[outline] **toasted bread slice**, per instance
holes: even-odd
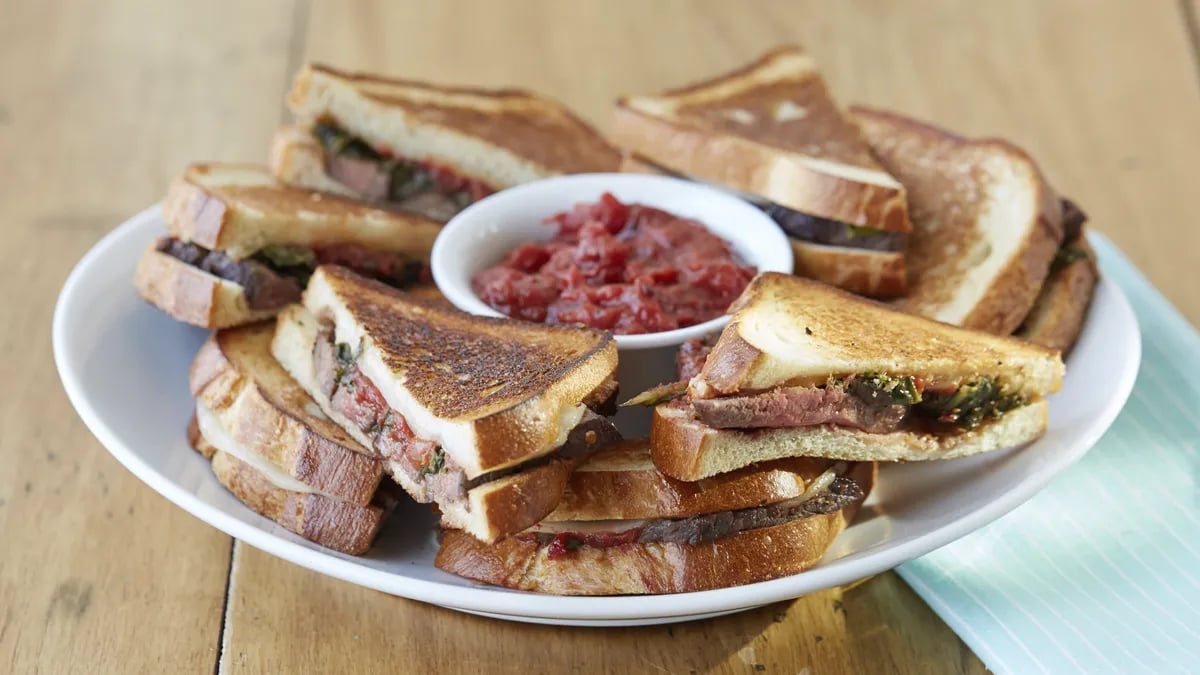
[[[1094,252],[1088,243],[1083,233],[1065,244],[1062,249],[1069,256],[1074,257],[1073,251],[1079,256],[1060,265],[1054,265],[1034,305],[1015,335],[1045,347],[1066,353],[1070,351],[1081,332],[1099,276]]]
[[[723,475],[703,483],[677,481],[658,471],[653,463],[648,439],[638,439],[617,444],[601,450],[584,462],[571,474],[562,501],[543,522],[619,520],[662,518],[685,518],[697,515],[762,506],[800,497],[814,480],[830,467],[831,462],[813,458],[792,458],[758,465]]]
[[[951,326],[910,314],[814,282],[779,273],[763,273],[756,277],[731,308],[732,318],[709,355],[700,374],[690,382],[689,391],[694,398],[709,398],[786,386],[811,386],[825,383],[828,378],[868,372],[918,376],[947,383],[957,383],[983,376],[993,377],[1009,391],[1032,399],[1059,390],[1064,368],[1057,352],[1006,336],[995,336]]]
[[[897,114],[853,106],[851,110],[879,161],[906,187],[913,230],[908,242],[907,259],[909,283],[907,295],[896,303],[902,309],[948,323],[1004,335],[1012,333],[1029,312],[1045,280],[1051,262],[1064,237],[1060,200],[1045,180],[1036,164],[1024,151],[1003,140],[969,140]]]
[[[905,257],[903,253],[891,251],[877,251],[812,243],[788,236],[794,255],[794,270],[796,274],[857,294],[878,298],[892,298],[902,295],[906,288],[906,276]]]
[[[376,454],[351,438],[341,427],[329,420],[302,388],[273,360],[270,350],[274,325],[269,322],[214,333],[202,346],[189,372],[191,392],[196,397],[199,428],[213,445],[250,463],[295,491],[307,489],[334,499],[361,505],[370,504],[382,476],[382,462]]]
[[[360,198],[353,190],[334,179],[326,172],[324,150],[313,134],[310,128],[300,125],[285,125],[277,130],[273,137],[269,155],[269,167],[276,179],[285,184],[354,199]]]
[[[302,537],[319,545],[351,555],[362,555],[368,550],[376,535],[382,522],[395,503],[395,499],[382,492],[377,500],[366,506],[333,499],[320,494],[290,491],[279,487],[251,465],[230,454],[216,450],[201,437],[196,450],[211,457],[213,471],[220,482],[236,497],[254,511]]]
[[[390,407],[402,415],[418,436],[439,442],[449,456],[466,470],[469,477],[519,464],[556,449],[583,414],[582,400],[611,378],[616,368],[616,346],[610,334],[572,326],[553,326],[475,316],[422,301],[338,267],[319,267],[304,294],[304,306],[316,316],[332,320],[337,342],[358,346],[362,371],[377,386]],[[277,339],[275,353],[282,363],[296,361],[282,352]]]
[[[150,246],[139,260],[134,277],[134,286],[141,297],[178,321],[209,329],[218,329],[248,324],[275,316],[277,309],[251,309],[244,287],[237,283],[220,278],[158,250],[154,244]]]
[[[904,188],[874,159],[858,129],[831,97],[812,58],[797,47],[785,47],[771,51],[749,65],[716,78],[654,96],[626,96],[618,100],[613,127],[613,140],[656,164],[688,176],[718,183],[804,213],[854,225],[899,232],[910,231]]]
[[[339,71],[323,65],[304,65],[296,77],[287,101],[292,111],[304,123],[329,118],[370,145],[398,157],[431,161],[501,189],[552,175],[616,170],[620,155],[595,129],[557,102],[524,90],[437,86],[421,82]]]
[[[525,529],[541,520],[557,506],[561,499],[570,473],[586,455],[577,454],[571,457],[555,458],[491,480],[481,477],[473,481],[462,500],[439,501],[444,526],[463,530],[483,541],[495,541]],[[372,440],[354,423],[334,407],[319,382],[312,356],[319,331],[318,320],[302,306],[296,305],[279,314],[273,347],[278,358],[330,418],[361,443],[370,448]],[[388,472],[405,491],[419,502],[438,501],[427,482],[418,483],[405,469],[401,461],[386,461]],[[577,428],[568,435],[567,443],[590,444],[598,447],[613,440],[601,431],[580,439]],[[498,435],[492,442],[504,443],[504,435]]]
[[[951,459],[1020,445],[1039,438],[1046,429],[1048,406],[1046,400],[1038,400],[1007,412],[1003,417],[970,431],[942,435],[903,430],[889,433],[869,433],[855,429],[827,426],[746,430],[715,429],[700,422],[690,415],[687,409],[674,406],[660,406],[655,409],[650,438],[655,466],[662,472],[678,480],[697,481],[755,463],[790,457],[815,457],[853,461],[895,461]]]
[[[832,513],[805,517],[776,526],[753,529],[699,544],[664,542],[629,543],[605,547],[583,546],[565,555],[554,555],[552,547],[524,534],[490,546],[454,531],[445,533],[434,564],[444,571],[484,582],[517,589],[564,595],[656,594],[690,592],[747,584],[799,573],[817,564],[836,537],[856,515],[859,502]],[[875,463],[863,463],[853,467],[850,476],[868,495],[875,481]]]
[[[441,223],[414,214],[371,208],[355,201],[319,192],[279,185],[266,167],[238,164],[197,163],[189,166],[172,184],[163,203],[163,215],[171,235],[211,250],[221,250],[234,260],[241,260],[268,245],[319,246],[337,244],[356,244],[376,250],[396,252],[427,260],[434,241],[441,230]]]
[[[892,251],[880,251],[823,244],[802,240],[787,234],[794,254],[794,273],[858,294],[879,298],[892,298],[903,294],[906,288],[906,274],[904,253]],[[666,175],[674,174],[630,152],[622,155],[621,172]]]

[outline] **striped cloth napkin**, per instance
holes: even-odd
[[[1138,316],[1143,339],[1143,363],[1129,402],[1110,430],[1084,458],[1027,503],[991,525],[898,569],[899,573],[995,673],[1200,673],[1200,335],[1109,241],[1093,237],[1102,270],[1124,290]]]

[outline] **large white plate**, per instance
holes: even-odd
[[[389,593],[465,611],[521,621],[579,625],[634,625],[704,618],[795,597],[884,571],[969,533],[1018,506],[1083,455],[1111,424],[1131,390],[1140,359],[1140,338],[1133,313],[1119,290],[1105,279],[1098,288],[1087,325],[1070,360],[1064,389],[1051,400],[1050,426],[1044,438],[1024,448],[958,460],[882,466],[878,486],[855,523],[842,534],[818,566],[803,574],[746,586],[697,593],[644,597],[553,597],[488,587],[448,575],[434,568],[434,521],[426,508],[407,503],[385,527],[371,553],[363,558],[348,557],[313,545],[248,510],[218,483],[204,460],[186,446],[184,429],[192,408],[187,385],[187,369],[206,333],[177,323],[141,301],[130,287],[137,257],[164,230],[158,207],[151,207],[118,227],[84,256],[66,282],[55,311],[53,337],[57,366],[70,400],[92,432],[117,459],[148,485],[193,515],[248,544],[318,572]]]

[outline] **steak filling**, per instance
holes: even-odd
[[[248,306],[255,310],[274,310],[299,301],[303,289],[315,268],[323,264],[341,265],[367,276],[401,289],[420,283],[428,283],[433,280],[428,267],[423,261],[398,253],[376,250],[353,244],[343,244],[312,247],[289,245],[266,246],[247,259],[235,260],[222,251],[213,251],[193,243],[165,237],[157,243],[156,250],[220,278],[243,286]]]
[[[588,410],[578,425],[572,429],[563,445],[552,453],[512,468],[489,472],[469,479],[463,468],[444,452],[437,442],[420,437],[410,427],[403,416],[389,406],[379,390],[359,368],[357,353],[344,343],[336,343],[331,326],[323,326],[313,349],[313,358],[317,384],[334,409],[368,437],[372,446],[389,462],[389,470],[411,493],[417,502],[445,504],[465,500],[469,491],[477,486],[548,462],[581,459],[595,450],[617,441],[620,437],[610,421]]]
[[[496,191],[493,186],[477,179],[465,177],[451,169],[431,162],[400,158],[379,150],[330,121],[321,121],[313,126],[313,135],[323,148],[327,174],[365,201],[400,210],[417,212],[432,218],[445,221],[470,204]]]
[[[811,496],[802,496],[791,500],[763,506],[699,515],[681,519],[652,519],[638,527],[615,532],[585,533],[533,533],[539,544],[551,546],[548,555],[553,558],[560,557],[585,546],[603,548],[627,544],[662,542],[692,545],[718,540],[741,532],[777,526],[807,517],[834,513],[863,498],[864,493],[861,487],[851,479],[840,476],[833,479],[826,488]]]

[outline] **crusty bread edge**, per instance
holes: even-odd
[[[633,109],[623,98],[616,104],[611,134],[615,142],[672,171],[722,184],[743,192],[757,195],[789,208],[845,223],[891,231],[906,232],[911,231],[904,188],[863,182],[831,174],[799,156],[731,135],[720,135],[679,122],[656,118]],[[785,192],[778,190],[784,183],[791,188]]]
[[[458,531],[445,532],[434,564],[444,571],[494,585],[560,595],[604,595],[681,593],[742,585],[800,573],[818,563],[835,539],[854,518],[860,502],[834,513],[809,517],[772,527],[746,531],[713,541],[694,545],[661,542],[625,544],[606,548],[583,547],[558,558],[549,558],[548,548],[520,535],[489,546]],[[868,494],[874,485],[876,467],[874,463],[860,463],[849,474]]]
[[[1048,402],[1040,399],[1007,413],[1001,418],[964,433],[939,435],[909,431],[870,433],[855,429],[828,426],[768,429],[750,431],[713,429],[690,417],[685,409],[660,406],[654,412],[650,435],[653,459],[660,471],[679,480],[699,480],[758,462],[796,456],[820,457],[850,461],[913,461],[957,458],[1019,445],[1038,439],[1045,431],[1048,420]]]
[[[250,323],[268,318],[276,314],[278,310],[254,310],[249,307],[243,286],[217,277],[162,252],[151,245],[140,258],[135,273],[133,283],[140,296],[175,319],[188,324],[210,329],[226,328]]]
[[[378,531],[387,509],[379,504],[361,505],[344,502],[317,494],[293,492],[277,487],[251,466],[227,453],[216,451],[212,457],[212,468],[219,481],[241,502],[256,512],[304,538],[319,545],[352,555],[361,555],[368,550]]]
[[[249,452],[253,452],[302,483],[344,501],[365,505],[370,502],[378,487],[382,474],[381,462],[370,449],[343,445],[323,436],[302,420],[278,407],[271,392],[265,390],[253,374],[238,371],[226,352],[227,331],[218,331],[209,337],[198,352],[189,373],[192,396],[215,415],[223,428]],[[263,357],[273,359],[268,352]]]
[[[1032,308],[1015,335],[1021,338],[1051,349],[1056,349],[1066,354],[1072,349],[1082,330],[1099,278],[1099,274],[1094,253],[1084,236],[1080,237],[1069,245],[1082,250],[1084,257],[1052,272],[1047,279]]]
[[[796,275],[810,278],[858,294],[876,298],[885,299],[902,296],[906,290],[907,280],[904,254],[899,252],[878,251],[823,245],[804,241],[789,236],[794,255]]]

